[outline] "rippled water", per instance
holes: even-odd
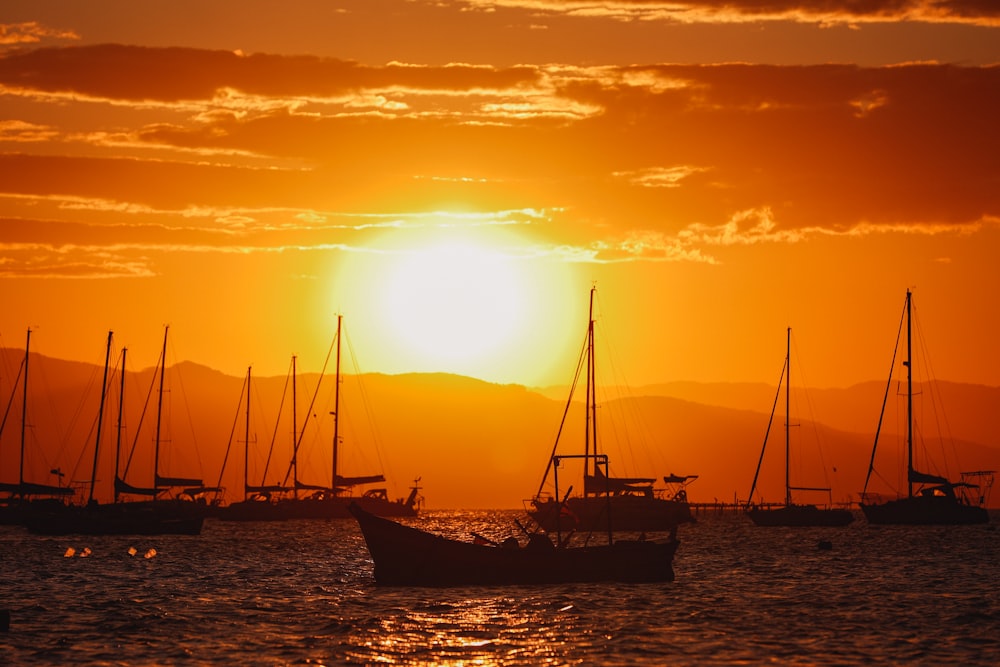
[[[10,630],[0,633],[0,665],[375,664],[566,664],[607,665],[859,664],[1000,665],[1000,536],[994,525],[961,527],[872,527],[860,517],[849,528],[756,528],[743,516],[702,515],[697,524],[681,528],[675,583],[443,589],[379,588],[372,583],[370,562],[357,526],[350,521],[239,525],[207,520],[202,536],[40,538],[11,527],[0,527],[0,608],[10,611]],[[516,512],[433,512],[415,522],[422,527],[462,537],[472,530],[505,538]],[[820,540],[832,541],[832,550],[818,549]]]

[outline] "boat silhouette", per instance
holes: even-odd
[[[747,509],[747,514],[756,526],[783,526],[794,527],[817,526],[846,526],[854,520],[852,512],[846,508],[820,507],[814,504],[793,502],[793,491],[821,491],[830,493],[830,488],[793,486],[790,477],[790,466],[791,456],[789,435],[791,424],[790,399],[791,369],[791,327],[786,330],[786,353],[782,373],[778,386],[779,396],[783,381],[785,393],[784,503],[778,507],[749,505]],[[757,484],[778,399],[776,395],[753,481],[748,497],[752,500]]]
[[[906,473],[907,493],[895,498],[885,498],[869,491],[868,487],[875,469],[876,454],[889,390],[892,380],[890,372],[862,496],[861,509],[870,524],[942,525],[980,524],[989,522],[989,516],[985,507],[987,490],[992,483],[993,471],[977,471],[961,473],[962,481],[954,482],[942,476],[920,471],[914,466],[913,365],[913,328],[912,317],[913,301],[911,291],[907,289],[897,346],[904,326],[906,333],[906,358],[902,364],[906,369]],[[973,483],[973,479],[983,479],[983,484]],[[894,366],[896,350],[892,358]]]

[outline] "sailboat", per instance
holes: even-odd
[[[791,359],[790,355],[791,327],[786,330],[786,355],[778,389],[780,395],[782,379],[785,387],[785,495],[784,504],[778,507],[749,506],[747,512],[754,524],[758,526],[845,526],[851,523],[854,518],[850,510],[843,508],[819,507],[814,504],[805,504],[793,503],[792,491],[821,491],[830,492],[830,488],[808,487],[795,487],[790,484],[790,462],[791,458],[789,430],[791,425],[790,400]],[[778,399],[777,394],[775,400],[754,478],[748,497],[752,499],[757,483],[770,429]]]
[[[585,439],[583,455],[557,455],[558,437],[538,491],[530,501],[528,515],[547,532],[567,530],[669,531],[682,523],[694,521],[687,498],[686,485],[696,479],[696,475],[671,475],[664,477],[664,481],[676,487],[673,493],[665,494],[654,489],[655,477],[612,477],[600,461],[607,461],[605,454],[599,454],[597,420],[594,301],[596,287],[590,291],[589,318],[584,354],[586,361]],[[564,497],[544,495],[543,491],[550,474],[556,475],[563,460],[581,458],[583,466],[583,494],[573,496],[571,486]],[[573,384],[574,389],[584,364],[581,360]],[[572,403],[573,393],[571,388],[566,413]]]
[[[33,514],[40,512],[58,511],[66,507],[66,501],[76,495],[73,488],[27,481],[25,477],[26,429],[28,421],[28,378],[31,332],[30,327],[27,332],[24,356],[21,369],[23,373],[19,464],[18,479],[16,483],[0,482],[0,491],[8,495],[0,501],[0,524],[17,524],[22,523]],[[15,394],[13,390],[0,427],[1,435]],[[60,475],[57,469],[51,473]]]
[[[903,363],[907,374],[906,443],[907,465],[907,492],[905,496],[885,500],[867,491],[875,466],[875,460],[881,426],[892,378],[890,373],[861,500],[861,508],[868,522],[872,524],[944,525],[977,524],[988,523],[989,517],[985,507],[986,497],[980,486],[969,480],[985,477],[991,485],[993,471],[979,471],[962,474],[962,481],[952,482],[945,477],[916,470],[914,463],[913,434],[914,429],[913,406],[912,308],[912,292],[907,288],[904,309],[904,317],[906,329],[906,359]]]
[[[25,524],[30,533],[45,535],[151,535],[170,534],[197,535],[201,532],[205,511],[201,504],[181,497],[161,498],[161,494],[175,486],[203,486],[198,479],[165,477],[159,474],[159,466],[162,402],[163,398],[167,334],[165,330],[159,377],[160,394],[157,410],[153,487],[149,488],[131,486],[121,477],[119,471],[124,390],[126,349],[122,350],[121,377],[115,463],[114,502],[101,504],[94,497],[100,447],[101,427],[108,384],[107,378],[113,334],[109,331],[95,446],[93,470],[87,504],[58,511],[34,514]],[[121,495],[137,495],[149,498],[148,500],[122,500]]]
[[[247,521],[279,520],[283,518],[275,501],[277,495],[290,491],[289,487],[282,485],[250,484],[250,457],[251,389],[252,367],[248,367],[245,384],[246,396],[245,409],[243,499],[217,508],[211,516],[222,520]]]
[[[303,434],[293,426],[296,438],[288,472],[292,477],[292,485],[250,486],[245,478],[245,499],[234,503],[218,514],[218,518],[237,521],[269,521],[295,519],[346,519],[352,517],[347,507],[352,503],[377,516],[404,517],[417,516],[420,499],[419,477],[405,499],[390,499],[385,488],[368,489],[359,495],[351,493],[355,487],[386,482],[382,474],[347,477],[341,475],[339,469],[340,437],[339,430],[340,408],[342,316],[338,315],[336,342],[335,380],[333,417],[334,429],[332,445],[332,482],[330,486],[311,484],[301,481],[298,476],[298,456]],[[249,416],[249,402],[246,410]]]

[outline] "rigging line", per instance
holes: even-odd
[[[289,391],[289,387],[292,377],[292,370],[294,361],[290,361],[284,384],[273,431],[261,477],[260,485],[267,486],[266,479],[269,469],[276,444],[281,423],[281,416],[283,412],[283,407]],[[293,447],[294,445],[294,433],[293,435]],[[282,485],[287,481],[287,476],[285,480]]]
[[[763,459],[770,431],[773,423],[773,419],[780,396],[781,392],[782,383],[785,377],[788,364],[788,360],[786,356],[780,375],[775,397],[768,423],[757,466],[750,491],[747,500],[747,507],[752,501],[762,464]]]
[[[98,414],[94,415],[87,433],[83,440],[83,444],[80,449],[78,457],[69,473],[71,482],[77,474],[84,458],[88,453],[89,442],[96,432],[102,416],[99,409]],[[96,367],[94,367],[90,377],[82,393],[81,403],[78,409],[82,410],[83,403],[92,390],[97,380],[97,376],[101,371]],[[107,379],[108,385],[101,385],[101,392],[106,392],[108,386],[112,385],[113,381],[113,376]],[[77,418],[74,418],[70,425],[75,424]],[[96,470],[96,457],[97,453],[95,451],[95,472]],[[97,443],[95,439],[95,448],[97,447]]]
[[[793,338],[792,343],[793,353],[797,362],[798,374],[800,379],[799,388],[795,393],[801,398],[810,421],[824,480],[828,487],[829,500],[832,504],[832,486],[829,473],[832,467],[827,464],[824,445],[824,439],[820,432],[819,425],[811,398],[811,394],[808,390],[809,384],[804,372],[797,341]],[[804,439],[800,441],[799,452],[803,451]],[[800,455],[798,465],[802,466],[804,458]],[[785,417],[790,421],[790,414]],[[804,469],[800,467],[800,471]]]
[[[243,407],[243,401],[246,394],[249,389],[248,384],[248,378],[244,377],[239,399],[237,403],[237,408],[221,466],[217,483],[215,486],[222,489],[222,483],[225,470],[227,464],[237,427],[240,421],[241,411]]]
[[[142,433],[142,428],[156,384],[157,377],[160,371],[160,360],[163,352],[158,355],[155,369],[151,375],[150,385],[140,414],[139,421],[136,427],[134,436],[122,475],[122,480],[126,479],[138,447],[138,441]]]
[[[905,304],[901,315],[889,373],[885,392],[876,430],[870,461],[862,493],[862,499],[865,496],[874,467],[876,452],[888,397],[891,387],[893,373],[895,369],[896,357],[898,353],[906,312]]]
[[[3,337],[0,333],[0,361],[3,367],[2,370],[9,376],[14,374],[11,372],[10,357],[7,351],[14,352],[14,350],[10,350],[3,342]]]
[[[628,420],[623,394],[626,390],[629,396],[633,395],[631,390],[620,371],[615,354],[610,344],[611,337],[603,313],[603,304],[601,292],[594,291],[597,304],[596,313],[593,317],[595,330],[600,325],[600,339],[604,353],[601,358],[607,360],[607,367],[611,367],[609,375],[612,382],[598,385],[594,377],[595,388],[599,385],[602,401],[600,407],[611,408],[605,412],[606,418],[602,420],[601,442],[604,446],[603,451],[607,453],[608,432],[612,432],[617,451],[615,458],[617,465],[620,465],[624,476],[633,476],[635,455],[626,425]],[[617,387],[617,396],[612,401],[611,386]],[[619,419],[613,419],[614,405],[617,404]],[[602,362],[602,369],[606,367]],[[609,467],[608,474],[612,474]],[[634,464],[630,468],[629,463]],[[595,392],[595,402],[597,397]]]
[[[334,351],[337,338],[336,334],[332,341],[320,372],[316,387],[314,391],[308,408],[303,426],[295,441],[293,452],[293,458],[286,472],[285,481],[287,482],[289,475],[291,475],[294,463],[298,456],[300,447],[311,415],[313,415],[313,409],[330,359]]]
[[[77,422],[82,406],[78,404],[68,426],[64,427],[60,422],[61,413],[54,401],[54,392],[48,378],[46,364],[36,365],[35,376],[41,375],[41,384],[49,405],[50,417],[53,424],[59,446],[57,450],[55,460],[62,460],[67,446],[68,435],[71,431],[71,427]],[[47,470],[56,467],[48,460],[47,453],[40,445],[33,448],[33,450],[41,453],[41,460]],[[32,426],[32,437],[37,445],[37,434]],[[43,357],[37,349],[37,342],[35,354]]]
[[[351,338],[347,332],[346,324],[342,323],[341,326],[351,362],[355,371],[354,375],[362,405],[366,415],[376,457],[378,468],[388,474],[388,479],[396,479],[383,459],[381,445],[382,441],[377,422],[374,417],[374,411],[367,385],[364,383]],[[344,395],[340,395],[341,412],[343,412]]]
[[[0,421],[0,436],[2,436],[3,431],[10,413],[17,393],[16,390],[19,384],[22,373],[24,369],[25,360],[23,358],[13,384],[12,385],[12,390],[4,414],[2,421]]]
[[[199,474],[204,470],[204,465],[200,456],[200,449],[198,442],[187,394],[184,386],[182,374],[177,371],[175,362],[172,377],[178,384],[180,388],[181,397],[188,420],[189,433],[194,452]],[[169,344],[174,359],[179,358],[175,350],[174,338],[170,338]],[[180,449],[175,447],[171,450],[176,454],[180,454]]]
[[[627,425],[630,416],[641,426],[641,420],[637,403],[629,399],[634,399],[634,394],[621,372],[614,352],[609,343],[610,335],[601,335],[601,341],[605,354],[601,357],[608,360],[608,364],[602,364],[602,368],[609,367],[612,383],[599,384],[602,401],[600,408],[607,407],[606,417],[603,421],[602,440],[604,452],[608,452],[608,439],[607,434],[611,431],[617,451],[615,459],[621,467],[623,476],[634,476],[636,455]],[[595,318],[595,326],[601,321],[602,333],[605,332],[603,319]],[[617,388],[617,395],[612,396],[612,387]],[[619,418],[615,419],[613,413],[617,413]]]
[[[953,462],[956,468],[961,469],[958,450],[948,422],[948,415],[944,408],[943,399],[929,355],[929,347],[924,339],[923,329],[915,301],[911,301],[911,310],[914,322],[913,327],[916,332],[917,347],[923,361],[921,368],[926,369],[924,385],[929,395],[931,412],[933,416],[942,457],[943,476],[951,479],[949,460]],[[924,449],[928,464],[931,460]]]
[[[623,365],[610,342],[616,338],[608,332],[607,319],[603,317],[603,305],[601,293],[595,292],[597,304],[596,312],[601,316],[595,316],[595,327],[601,326],[601,341],[604,353],[602,357],[608,359],[608,363],[612,385],[601,385],[601,394],[604,399],[603,404],[610,408],[602,434],[606,434],[609,420],[618,450],[617,465],[621,465],[626,476],[638,476],[636,462],[642,457],[653,470],[657,467],[652,455],[654,451],[661,454],[653,445],[642,446],[652,441],[652,431],[643,417],[640,400],[622,371]],[[617,405],[618,422],[609,418]],[[611,386],[618,390],[612,401]],[[636,429],[629,429],[629,423],[635,423]],[[602,437],[603,442],[607,442],[607,437]],[[636,438],[631,437],[634,430]],[[661,460],[661,464],[665,465],[665,461]]]
[[[535,497],[540,498],[546,481],[551,470],[553,458],[556,454],[556,451],[572,405],[572,399],[579,382],[579,378],[586,361],[590,332],[588,326],[588,333],[585,335],[576,370],[569,394],[557,432],[555,440],[549,457],[537,492]]]
[[[114,396],[118,397],[117,410],[117,418],[114,427],[115,436],[114,441],[113,473],[112,482],[112,499],[117,502],[118,498],[117,488],[120,460],[121,435],[126,429],[125,423],[126,419],[122,405],[124,398],[125,363],[127,347],[122,347],[120,351],[116,351],[117,360],[112,372]]]
[[[84,460],[89,452],[89,444],[92,437],[96,433],[99,416],[94,414],[86,435],[84,436],[82,445],[78,451],[78,456],[69,472],[69,478],[71,483],[77,476],[81,472],[80,468],[84,465]],[[93,385],[93,376],[85,388],[83,394],[84,397],[92,391]],[[76,430],[76,424],[79,413],[77,413],[71,421],[70,428],[71,433]],[[60,453],[55,460],[62,460],[61,453],[63,448],[60,448]]]

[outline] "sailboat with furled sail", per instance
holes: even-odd
[[[784,476],[785,496],[783,505],[776,507],[750,505],[746,511],[756,526],[786,526],[793,527],[816,526],[846,526],[853,521],[853,514],[847,508],[821,507],[814,504],[794,503],[792,495],[792,491],[831,492],[830,488],[792,486],[790,476],[790,463],[791,459],[790,440],[791,415],[790,411],[791,349],[791,327],[786,331],[786,355],[781,377],[778,386],[779,395],[784,381],[785,397],[785,421]],[[776,395],[753,481],[748,498],[752,499],[756,489],[778,397]]]
[[[597,417],[594,300],[596,288],[592,288],[590,294],[589,317],[586,341],[573,385],[574,390],[581,371],[586,367],[586,386],[584,451],[582,455],[557,455],[559,440],[558,435],[538,492],[530,501],[529,516],[547,532],[557,532],[567,530],[590,531],[670,531],[682,523],[694,521],[687,499],[686,487],[697,475],[670,475],[663,478],[669,492],[654,489],[655,477],[612,477],[607,468],[607,455],[599,452]],[[583,466],[583,493],[573,496],[571,486],[564,497],[544,495],[543,490],[551,473],[556,479],[561,463],[572,459],[581,459]],[[573,401],[572,388],[563,419]]]
[[[85,505],[73,507],[66,510],[35,514],[25,524],[31,533],[46,535],[150,535],[171,534],[200,535],[204,517],[204,507],[190,496],[182,493],[167,498],[161,496],[174,487],[203,487],[200,479],[164,476],[159,474],[162,405],[166,364],[167,327],[164,334],[163,348],[158,372],[160,393],[158,402],[155,441],[153,487],[138,487],[128,483],[120,473],[121,443],[124,397],[126,348],[121,353],[120,386],[115,463],[114,502],[102,504],[96,500],[95,495],[103,416],[108,388],[108,373],[113,334],[109,330],[94,451],[94,461],[88,501]],[[141,496],[147,500],[125,500],[131,496]]]
[[[977,524],[988,523],[989,517],[986,508],[986,493],[992,483],[993,471],[978,471],[961,473],[962,481],[952,482],[947,477],[917,470],[914,463],[913,372],[912,339],[912,293],[907,289],[904,310],[893,358],[893,367],[904,324],[906,332],[906,359],[903,363],[906,373],[906,495],[893,498],[884,498],[868,490],[875,469],[876,453],[887,400],[892,381],[891,372],[887,385],[861,501],[861,509],[870,524],[948,525]],[[984,479],[984,485],[973,483],[973,479]]]
[[[25,477],[26,443],[26,432],[28,421],[28,386],[31,331],[29,327],[26,338],[25,352],[19,373],[22,387],[21,422],[18,479],[17,483],[7,482],[0,482],[0,492],[7,494],[0,501],[0,524],[19,524],[38,512],[60,511],[66,507],[66,502],[75,495],[74,488],[28,481]],[[0,426],[1,436],[16,394],[16,381]],[[51,473],[59,475],[58,469],[53,469]]]
[[[250,443],[252,367],[248,367],[244,385],[245,395],[245,414],[243,472],[243,499],[217,508],[212,514],[213,518],[236,521],[254,521],[277,520],[283,519],[276,502],[279,495],[291,491],[290,487],[279,484],[253,484],[250,480]],[[293,356],[292,365],[292,376],[294,379],[294,370],[295,360]],[[266,465],[262,476],[268,475]]]

